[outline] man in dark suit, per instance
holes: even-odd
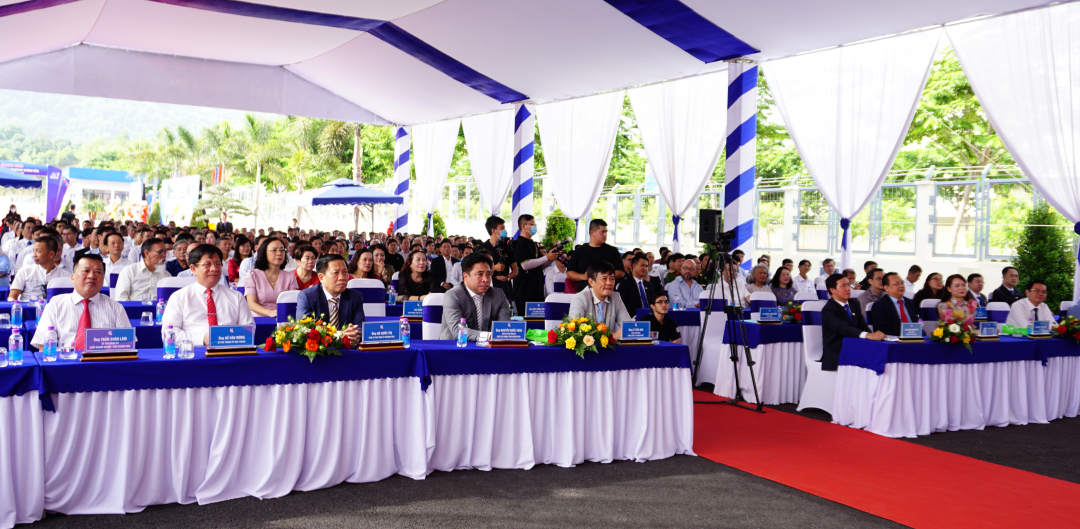
[[[663,293],[663,289],[658,287],[650,278],[648,261],[644,254],[637,254],[632,257],[630,270],[631,274],[618,282],[616,288],[631,318],[635,317],[637,309],[649,307],[648,300],[652,295]]]
[[[869,320],[875,331],[880,331],[887,335],[900,336],[901,323],[918,322],[918,311],[914,301],[904,297],[905,289],[904,279],[895,272],[890,272],[883,276],[882,283],[885,295],[881,296],[873,305],[870,311]]]
[[[448,281],[453,265],[459,261],[451,257],[452,250],[452,246],[449,239],[444,239],[439,246],[439,254],[431,260],[431,264],[430,268],[431,272],[430,278],[431,292],[445,292],[451,289],[454,285]]]
[[[858,309],[849,306],[851,290],[848,278],[841,274],[832,274],[826,280],[826,287],[831,297],[821,311],[822,321],[823,354],[821,361],[823,371],[837,371],[843,339],[848,337],[881,340],[885,339],[885,334],[880,331],[871,332]]]
[[[988,301],[985,295],[982,293],[984,282],[983,275],[976,273],[972,273],[967,278],[969,292],[975,297],[980,307],[985,307]]]
[[[227,220],[227,214],[223,212],[220,217],[220,222],[217,223],[216,228],[217,233],[227,233],[229,234],[233,233],[233,224]]]
[[[1020,299],[1026,297],[1024,293],[1017,288],[1020,279],[1017,269],[1011,266],[1007,266],[1002,271],[1002,285],[993,292],[990,298],[989,302],[1004,302],[1010,305]]]
[[[490,335],[491,321],[510,321],[510,313],[508,301],[502,289],[492,287],[493,262],[488,252],[475,252],[461,260],[462,277],[463,281],[446,292],[443,298],[443,313],[440,336],[441,340],[455,340],[457,336],[457,326],[463,317],[466,321],[468,341],[486,341]]]
[[[319,283],[300,292],[297,298],[297,318],[302,319],[309,315],[318,318],[322,316],[327,323],[343,331],[352,343],[358,343],[360,338],[360,329],[365,319],[363,304],[363,296],[358,292],[346,289],[349,278],[347,261],[339,254],[327,254],[318,259],[315,270],[319,278]]]

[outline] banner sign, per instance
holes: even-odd
[[[651,326],[650,322],[624,322],[622,326],[621,335],[621,340],[647,340],[651,339],[650,333],[651,331]]]
[[[509,340],[516,341],[522,341],[526,340],[526,323],[522,321],[497,321],[492,323],[492,332],[490,340],[495,341],[505,341]]]
[[[85,329],[85,352],[89,352],[132,351],[136,350],[136,330],[132,327],[127,328],[103,329]]]
[[[229,347],[254,346],[254,326],[210,326],[209,347]]]
[[[361,339],[363,343],[390,342],[401,341],[401,331],[400,323],[397,321],[384,321],[382,322],[364,322],[363,326]]]
[[[167,179],[161,182],[160,195],[162,224],[168,224],[171,220],[180,226],[189,225],[199,199],[201,177],[197,175],[191,176],[180,176]]]

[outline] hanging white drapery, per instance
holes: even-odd
[[[940,35],[939,28],[901,36],[832,49],[770,62],[764,65],[764,71],[771,91],[784,122],[808,170],[829,204],[841,216],[842,238],[841,270],[851,266],[850,221],[870,200],[890,170],[912,120],[926,82]]]
[[[417,181],[417,191],[428,220],[428,234],[434,236],[433,215],[440,202],[457,141],[460,124],[459,118],[450,120],[417,125],[412,127],[414,159]]]
[[[585,232],[579,222],[596,202],[605,180],[612,155],[625,92],[617,91],[589,97],[563,101],[537,106],[538,121],[548,178],[557,204],[564,214],[578,224],[576,240],[581,241]]]
[[[726,127],[726,102],[724,96],[728,77],[722,72],[632,89],[628,91],[650,166],[655,176],[659,192],[672,212],[674,228],[673,252],[680,253],[679,223],[688,210],[696,204],[703,188],[712,175],[724,146]]]
[[[474,180],[480,194],[480,201],[490,215],[499,215],[503,204],[507,199],[512,179],[513,167],[513,156],[514,114],[512,110],[506,110],[462,118],[467,150]]]
[[[1042,196],[1075,225],[1076,232],[1080,234],[1080,30],[1080,4],[1072,3],[947,27],[947,32],[965,72],[979,100],[1005,146]],[[1080,299],[1080,263],[1077,264],[1074,282],[1074,300]]]

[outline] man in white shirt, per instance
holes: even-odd
[[[905,285],[905,292],[904,296],[910,299],[914,299],[914,296],[917,291],[916,283],[922,275],[922,268],[918,265],[912,265],[910,268],[904,281]]]
[[[18,228],[20,221],[14,217],[10,217],[4,221],[7,229],[0,238],[0,251],[2,251],[6,254],[10,242],[18,237]]]
[[[1019,299],[1011,305],[1009,315],[1005,324],[1025,328],[1029,326],[1032,321],[1053,321],[1053,314],[1045,302],[1047,295],[1047,285],[1039,280],[1032,280],[1025,288],[1025,297]]]
[[[813,264],[808,260],[804,259],[799,262],[798,268],[799,272],[792,277],[793,285],[797,293],[813,293],[816,291],[815,286],[815,281],[807,276]]]
[[[738,274],[738,263],[732,263],[724,267],[721,276],[721,280],[716,289],[718,299],[723,299],[728,300],[730,297],[730,290],[734,284],[736,300],[728,302],[730,306],[748,307],[750,294],[747,289],[746,283]],[[732,281],[733,276],[736,280]]]
[[[825,282],[835,271],[835,263],[833,259],[828,258],[822,261],[823,274],[814,280],[814,287],[816,291],[827,291]]]
[[[14,268],[18,253],[25,248],[33,245],[33,235],[38,222],[32,218],[28,218],[23,223],[20,233],[20,237],[9,241],[7,248],[7,254],[12,265]],[[15,272],[13,267],[13,273]]]
[[[220,250],[213,245],[201,244],[189,252],[189,261],[197,281],[177,291],[170,298],[163,317],[163,325],[171,325],[177,330],[179,339],[186,339],[195,344],[209,345],[209,327],[220,325],[254,325],[254,320],[247,302],[240,293],[221,283],[223,272],[223,259]]]
[[[71,276],[71,270],[59,266],[58,260],[60,243],[55,237],[45,236],[35,240],[32,254],[34,263],[19,270],[12,280],[8,301],[30,301],[32,296],[36,296],[40,299],[45,299],[48,281],[57,278]]]
[[[132,327],[123,306],[109,297],[99,294],[105,279],[105,267],[101,257],[94,254],[84,254],[75,264],[75,269],[71,277],[74,284],[74,293],[57,295],[49,301],[38,322],[37,329],[31,341],[40,351],[43,347],[47,330],[51,325],[57,333],[59,344],[73,346],[75,350],[85,350],[85,330],[92,328],[121,328]]]
[[[161,239],[149,238],[140,246],[141,260],[125,267],[120,273],[116,288],[111,291],[111,297],[118,301],[139,301],[147,299],[156,299],[156,291],[158,282],[163,278],[172,277],[164,265],[165,253],[165,247]]]
[[[63,250],[61,256],[61,265],[74,270],[74,263],[73,258],[76,251],[82,249],[83,245],[78,242],[78,233],[71,225],[63,225],[60,232],[62,238],[64,242]]]
[[[109,232],[106,237],[105,244],[108,252],[103,259],[107,281],[112,274],[118,274],[126,267],[131,264],[131,261],[122,257],[124,249],[124,241],[123,236],[115,232]]]

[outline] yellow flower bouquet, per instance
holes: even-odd
[[[282,324],[267,340],[264,346],[265,352],[274,352],[280,346],[285,353],[295,351],[307,357],[313,362],[315,357],[320,356],[341,355],[340,349],[348,349],[351,345],[347,337],[339,330],[320,319],[315,319],[309,316],[298,321],[290,316],[288,324]]]
[[[561,346],[574,351],[579,357],[584,358],[585,351],[598,352],[598,348],[606,348],[613,340],[612,336],[605,324],[596,322],[590,318],[581,317],[577,318],[566,318],[557,329],[548,332],[548,343]]]

